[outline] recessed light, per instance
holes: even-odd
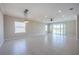
[[[57,11],[60,13],[63,11],[59,10]]]

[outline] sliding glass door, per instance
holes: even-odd
[[[52,31],[53,30],[52,36],[53,34],[52,38],[54,39],[52,39],[52,43],[55,47],[58,46],[56,47],[62,47],[65,43],[65,37],[66,39],[65,32],[65,24],[63,23],[57,23],[52,25],[53,27]],[[61,46],[59,46],[59,45],[60,45]]]
[[[65,24],[59,23],[61,24],[53,24],[53,34],[64,35],[65,33]]]
[[[65,38],[65,24],[63,23],[57,23],[52,25],[53,27],[53,39],[56,39],[54,40],[59,39],[61,40]]]

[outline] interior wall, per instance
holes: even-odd
[[[65,23],[66,25],[66,35],[70,37],[76,37],[76,20],[72,20],[74,21],[69,21]]]
[[[3,27],[4,29],[3,24],[3,15],[1,11],[0,12],[0,47],[4,40],[4,30]]]
[[[50,26],[54,24],[47,24],[48,28],[47,26],[47,33],[51,33],[51,27]]]
[[[77,39],[79,39],[79,14],[77,17]]]
[[[5,39],[13,38],[16,37],[14,38],[19,37],[23,37],[36,35],[45,34],[45,24],[39,22],[33,21],[28,21],[30,22],[26,24],[26,32],[24,33],[14,33],[15,29],[14,26],[15,28],[14,23],[16,21],[24,22],[23,21],[23,19],[9,16],[5,15],[4,18],[4,33],[5,31],[4,35]],[[72,21],[58,22],[55,23],[61,23],[65,24],[65,32],[67,36],[71,37],[76,35],[76,20],[72,20]],[[48,28],[48,32],[51,33],[53,30],[54,29],[50,27],[53,27],[51,25],[55,24],[53,23],[54,24],[49,24]]]
[[[18,18],[5,15],[4,18],[4,27],[5,31],[4,29],[5,34],[4,32],[5,39],[7,39],[17,37],[23,37],[37,35],[46,33],[45,32],[45,24],[34,21],[28,21],[30,22],[26,24],[26,32],[24,33],[14,33],[15,29],[14,26],[15,28],[14,22],[17,21],[23,22],[25,20]]]

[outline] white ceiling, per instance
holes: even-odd
[[[64,20],[74,20],[77,14],[78,16],[79,12],[79,4],[77,3],[62,3],[64,4],[60,3],[3,3],[1,4],[0,5],[1,9],[3,13],[7,15],[12,16],[23,18],[24,18],[24,10],[27,9],[29,10],[28,15],[28,19],[30,19],[42,22],[49,23],[50,21],[49,22],[50,18],[54,18],[55,21]],[[69,8],[74,8],[74,10],[70,11]],[[61,11],[59,14],[58,10],[62,10]]]

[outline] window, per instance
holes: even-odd
[[[19,22],[15,21],[15,33],[20,33],[25,32],[25,23],[23,22]]]
[[[45,25],[45,31],[47,31],[47,25]]]

